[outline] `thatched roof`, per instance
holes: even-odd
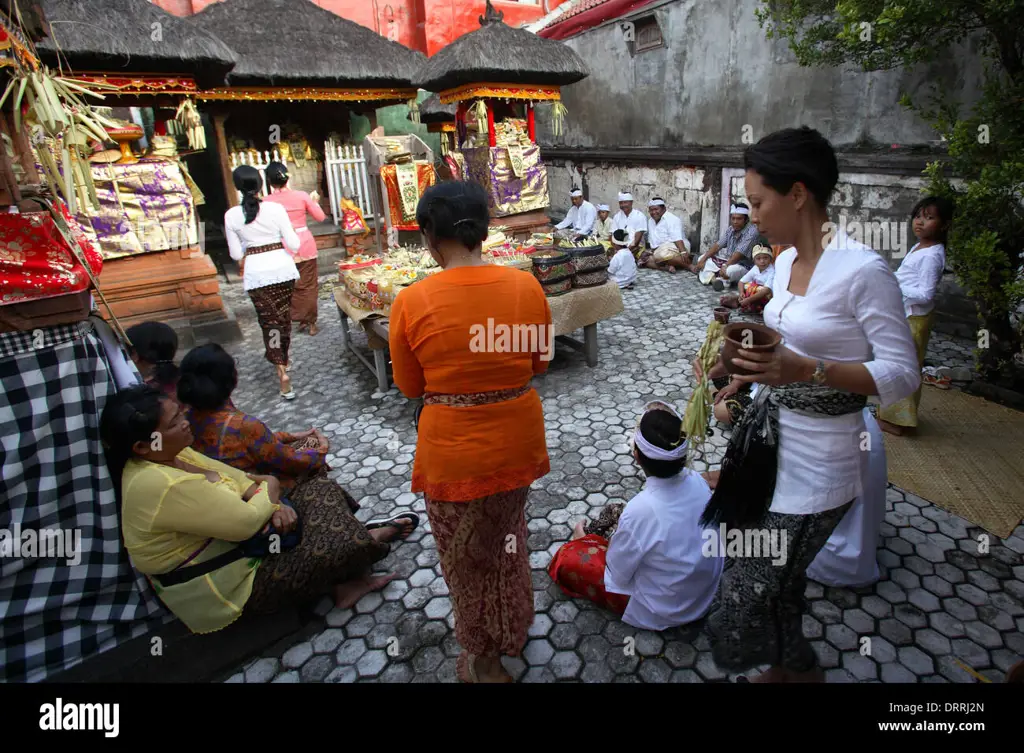
[[[563,86],[578,82],[589,75],[589,69],[582,59],[567,45],[539,37],[529,31],[512,28],[503,22],[503,13],[497,13],[488,0],[486,15],[480,18],[481,28],[463,35],[431,57],[421,70],[417,82],[420,87],[433,92],[439,92],[472,83],[506,83]]]
[[[200,28],[215,33],[238,53],[239,62],[228,78],[233,86],[291,86],[415,88],[411,80],[426,58],[422,54],[383,37],[372,30],[321,8],[309,0],[225,0],[209,6],[187,20]]]
[[[37,45],[44,62],[53,65],[59,60],[76,71],[92,71],[116,73],[142,73],[193,74],[202,88],[223,85],[225,75],[236,63],[236,55],[215,35],[199,32],[186,21],[167,12],[147,0],[40,0],[51,35]]]
[[[419,105],[420,117],[420,121],[425,124],[454,122],[456,119],[456,104],[446,105],[441,104],[438,94],[433,94],[425,100]]]
[[[6,16],[11,26],[17,26],[18,13],[20,9],[20,20],[24,31],[34,42],[43,38],[47,32],[44,15],[39,0],[0,0],[0,16]]]

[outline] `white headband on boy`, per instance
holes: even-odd
[[[685,459],[687,455],[687,448],[688,442],[684,441],[677,447],[672,450],[668,450],[655,446],[645,439],[638,426],[634,436],[634,442],[636,446],[644,456],[653,460],[674,461]]]
[[[733,204],[730,209],[730,214],[749,215],[749,209],[745,207],[740,207]]]
[[[606,204],[602,204],[598,206],[598,211],[602,211],[609,212],[610,210],[609,206]]]
[[[762,255],[772,257],[775,255],[771,249],[764,246],[759,246],[754,249],[752,256],[755,257]]]

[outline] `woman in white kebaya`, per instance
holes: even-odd
[[[815,652],[802,631],[807,570],[862,492],[866,398],[877,395],[884,407],[912,394],[921,382],[920,370],[899,286],[884,257],[841,232],[823,247],[822,229],[829,221],[827,205],[840,176],[836,156],[828,140],[807,126],[773,133],[747,149],[745,188],[752,210],[751,219],[771,243],[792,246],[777,257],[773,296],[764,311],[764,323],[783,338],[771,353],[740,349],[730,364],[750,372],[733,380],[758,384],[756,396],[733,430],[714,492],[701,522],[740,530],[744,538],[760,535],[786,536],[787,561],[780,567],[771,557],[753,555],[726,559],[720,589],[706,622],[715,662],[722,668],[741,672],[766,663],[771,668],[753,682],[824,682]]]
[[[918,241],[903,260],[896,273],[903,297],[904,308],[917,350],[919,363],[922,368],[930,336],[937,289],[945,267],[945,244],[951,226],[954,208],[951,201],[942,197],[930,196],[921,200],[912,211],[913,230]],[[920,386],[914,394],[879,413],[882,430],[895,435],[900,435],[914,430],[918,423],[918,410],[921,394]]]

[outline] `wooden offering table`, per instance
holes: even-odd
[[[558,342],[584,353],[588,367],[595,367],[598,363],[597,325],[600,321],[612,318],[625,310],[620,289],[614,281],[610,280],[605,284],[591,288],[575,289],[562,295],[549,298],[554,334]],[[358,309],[347,300],[343,290],[339,289],[334,294],[341,324],[344,347],[354,353],[375,378],[380,392],[386,392],[391,386],[388,349],[388,319],[383,313]],[[348,320],[358,323],[367,335],[372,361],[352,343]],[[569,336],[580,329],[584,330],[582,342]]]

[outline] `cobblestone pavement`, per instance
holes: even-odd
[[[628,501],[643,485],[626,439],[644,403],[656,397],[684,406],[692,390],[691,362],[703,339],[717,295],[689,275],[642,271],[635,290],[624,292],[626,312],[599,325],[600,365],[588,369],[581,354],[560,346],[547,374],[534,381],[544,403],[551,473],[534,484],[527,513],[537,615],[523,657],[505,665],[524,682],[715,682],[731,677],[714,666],[706,637],[695,628],[657,633],[634,630],[585,601],[568,599],[550,579],[545,568],[578,519],[595,515],[607,502]],[[247,338],[229,348],[239,361],[240,382],[234,402],[278,430],[296,431],[319,425],[330,438],[332,475],[364,505],[358,516],[365,521],[411,510],[421,513],[421,527],[376,567],[400,575],[382,591],[366,596],[352,610],[337,610],[327,598],[319,606],[323,630],[278,654],[269,654],[240,666],[227,682],[455,682],[455,658],[460,650],[453,633],[453,614],[421,497],[409,491],[414,448],[413,403],[394,390],[378,394],[375,380],[351,352],[343,352],[336,306],[327,294],[320,299],[320,335],[294,335],[292,376],[297,399],[280,400],[272,367],[265,360],[252,306],[236,283],[222,286]],[[1024,525],[1005,541],[994,540],[987,554],[978,554],[979,529],[920,498],[890,487],[879,562],[884,578],[872,587],[852,591],[808,584],[809,611],[803,622],[831,682],[976,682],[961,663],[1000,683],[1008,668],[1024,656]],[[971,365],[971,344],[935,335],[928,354],[934,365]],[[718,467],[727,438],[717,428],[697,469]],[[860,655],[861,637],[871,636],[871,656]],[[623,651],[625,637],[635,636],[635,656]]]

